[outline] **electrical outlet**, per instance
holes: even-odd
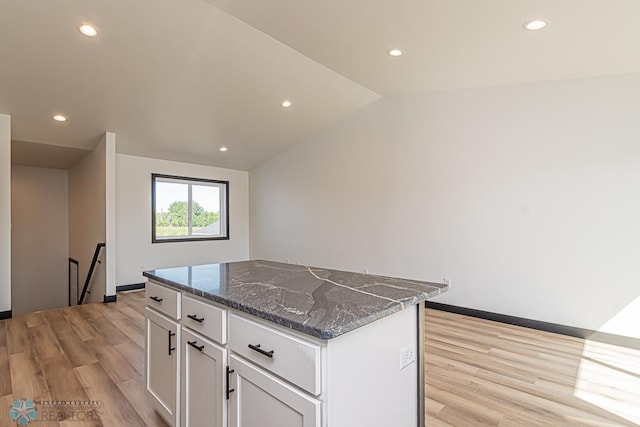
[[[409,365],[416,361],[416,344],[411,344],[400,351],[400,369],[403,369]]]
[[[362,270],[363,274],[369,274],[369,272],[367,268],[365,268]]]
[[[444,277],[443,283],[446,285],[451,286],[451,279],[447,277]]]

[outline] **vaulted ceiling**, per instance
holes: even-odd
[[[640,2],[636,0],[329,0],[117,0],[101,1],[71,0],[0,0],[0,113],[12,115],[12,139],[79,149],[92,149],[105,130],[117,133],[117,152],[247,170],[319,130],[334,123],[383,96],[399,94],[640,72]],[[524,21],[542,18],[550,24],[543,30],[533,32],[522,29]],[[76,29],[84,21],[98,26],[98,37],[86,38]],[[404,55],[396,58],[386,55],[389,48],[403,49]],[[55,114],[68,115],[68,122],[58,123],[50,118]],[[280,105],[285,98],[293,103],[288,109]]]

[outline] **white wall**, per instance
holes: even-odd
[[[0,114],[0,313],[11,310],[11,117],[8,115]]]
[[[63,170],[13,165],[11,169],[12,183],[12,241],[11,259],[12,307],[13,315],[68,306],[68,170]]]
[[[69,256],[79,261],[79,286],[83,287],[90,265],[97,244],[106,240],[106,176],[107,142],[105,136],[92,153],[86,157],[69,171]],[[97,265],[90,288],[91,294],[86,301],[93,302],[102,301],[106,291],[105,284],[106,277],[105,262]],[[105,253],[103,248],[100,259],[105,260]]]
[[[249,258],[249,205],[248,172],[126,155],[117,154],[116,182],[117,228],[117,285],[123,285],[145,282],[140,270],[196,264],[244,260]],[[230,240],[161,243],[151,244],[151,173],[157,173],[189,177],[224,180],[229,181]]]
[[[640,295],[640,125],[640,74],[613,77],[468,90],[386,98],[281,154],[251,171],[251,257],[302,263],[351,270],[441,282],[446,275],[453,281],[450,292],[438,298],[438,302],[596,330]],[[629,331],[612,328],[608,332],[630,335]],[[639,328],[630,334],[640,338]]]

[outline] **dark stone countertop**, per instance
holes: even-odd
[[[258,260],[150,270],[143,273],[149,279],[256,316],[261,318],[321,339],[331,339],[445,292],[449,287],[444,284],[394,278]]]

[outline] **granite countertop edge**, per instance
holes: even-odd
[[[257,317],[320,339],[327,340],[332,339],[363,326],[412,306],[423,302],[448,290],[448,285],[438,284],[439,287],[433,286],[426,292],[421,292],[417,295],[397,300],[385,307],[369,314],[341,324],[323,328],[313,327],[297,321],[283,317],[275,313],[267,311],[217,295],[153,274],[156,270],[142,272],[144,276],[159,283],[223,305]],[[395,279],[383,276],[375,276],[387,279]],[[413,280],[405,280],[409,282],[418,282]]]

